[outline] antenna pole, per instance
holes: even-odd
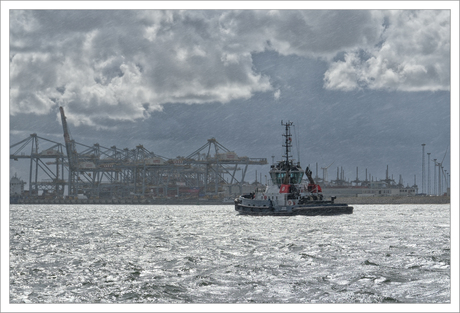
[[[289,121],[285,123],[284,124],[282,120],[281,123],[281,124],[285,126],[285,134],[282,135],[285,137],[285,144],[282,146],[285,147],[285,153],[284,158],[285,156],[285,161],[286,165],[289,165],[289,155],[290,149],[292,146],[292,136],[290,130],[290,126],[294,125],[292,124],[294,123]]]

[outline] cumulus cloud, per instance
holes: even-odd
[[[130,120],[144,118],[167,103],[185,103],[228,102],[234,99],[248,99],[255,93],[271,90],[269,80],[253,69],[250,51],[229,51],[222,48],[224,44],[219,34],[218,14],[201,11],[184,12],[180,11],[102,11],[81,12],[77,11],[14,11],[10,17],[11,48],[10,63],[10,113],[28,112],[46,115],[53,106],[62,105],[68,108],[69,121],[92,124],[84,115],[90,107],[92,119],[103,118]]]
[[[282,55],[294,55],[319,59],[330,64],[324,78],[324,87],[330,89],[350,90],[359,88],[413,90],[435,90],[448,88],[449,82],[450,20],[449,11],[387,11],[349,10],[338,11],[322,10],[292,10],[270,11],[266,10],[220,11],[209,10],[169,11],[148,10],[108,11],[90,11],[12,10],[10,16],[10,114],[23,112],[46,114],[57,105],[63,105],[71,123],[83,123],[94,127],[100,119],[133,120],[146,118],[169,103],[198,104],[248,99],[258,92],[274,92],[275,98],[281,93],[270,84],[270,77],[263,76],[253,65],[252,54],[272,50]],[[340,53],[345,56],[337,60]]]
[[[331,89],[350,90],[362,88],[398,90],[403,91],[426,91],[449,90],[450,80],[450,11],[434,10],[424,10],[420,11],[389,11],[379,12],[384,18],[388,26],[382,34],[381,44],[369,49],[359,48],[347,51],[343,60],[332,63],[324,78],[326,88]]]

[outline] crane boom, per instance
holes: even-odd
[[[60,109],[61,119],[64,133],[64,137],[67,155],[68,156],[69,166],[72,169],[74,169],[75,165],[73,161],[72,141],[70,137],[66,120],[66,117],[64,113],[64,109],[61,105]]]

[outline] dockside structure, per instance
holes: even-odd
[[[135,149],[120,149],[115,146],[108,148],[96,143],[92,146],[79,143],[71,138],[64,110],[61,106],[60,111],[65,145],[33,134],[28,138],[10,146],[10,150],[16,148],[10,155],[12,160],[30,159],[29,192],[27,197],[38,197],[40,193],[42,197],[61,199],[65,197],[71,198],[107,199],[187,197],[196,198],[200,195],[216,195],[222,192],[223,184],[243,185],[248,166],[268,164],[266,158],[252,158],[239,156],[222,145],[214,138],[208,139],[207,143],[186,157],[171,159],[158,155],[148,150],[142,145],[137,145]],[[42,146],[51,146],[43,150],[39,150],[39,139]],[[30,154],[26,151],[31,144]]]

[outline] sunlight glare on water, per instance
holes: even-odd
[[[188,206],[42,205],[10,205],[10,303],[450,303],[450,205],[356,205],[353,215],[272,217],[268,216],[239,216],[232,206]]]

